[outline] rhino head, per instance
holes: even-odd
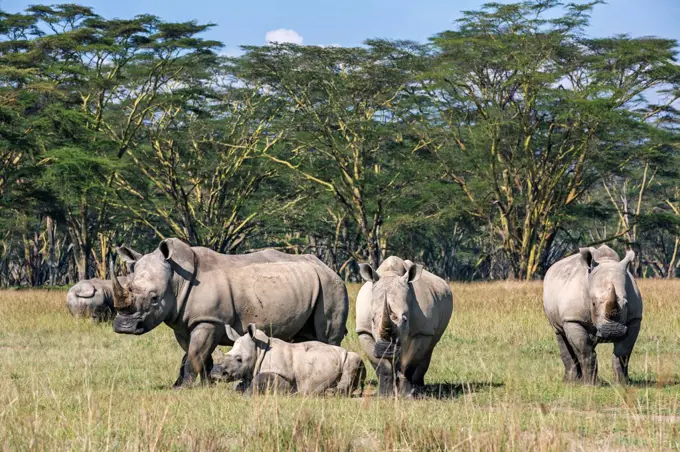
[[[195,266],[193,252],[190,247],[177,239],[168,239],[161,242],[157,250],[144,256],[123,245],[117,249],[119,255],[126,263],[131,272],[125,284],[121,284],[116,278],[112,278],[114,306],[118,314],[114,321],[113,328],[116,333],[140,335],[150,331],[163,322],[169,320],[172,314],[177,311],[177,298],[183,299],[193,279],[193,273]],[[111,263],[111,274],[115,275],[113,265]],[[187,278],[190,284],[182,284]]]
[[[228,381],[251,380],[257,367],[258,347],[266,347],[268,339],[264,333],[258,330],[255,324],[251,323],[247,328],[246,334],[240,336],[230,325],[225,325],[226,334],[229,339],[235,343],[229,352],[218,357],[211,372],[211,377],[215,379]]]
[[[115,312],[112,305],[112,291],[111,286],[108,281],[95,278],[90,280],[84,280],[80,281],[69,290],[67,294],[67,307],[71,314],[77,317],[86,316],[90,317],[95,321],[107,321],[113,319]],[[124,282],[127,279],[122,275],[119,279]]]
[[[593,325],[596,330],[596,338],[598,342],[616,342],[622,340],[627,334],[627,314],[626,283],[629,263],[636,257],[634,251],[628,251],[624,259],[619,261],[617,256],[608,246],[604,245],[598,249],[588,248],[580,249],[581,258],[588,267],[588,276],[587,293]]]
[[[406,260],[403,265],[395,259],[392,266],[389,257],[381,267],[387,269],[380,274],[369,265],[365,263],[360,265],[360,274],[365,281],[372,282],[372,333],[375,340],[374,357],[392,359],[401,353],[401,346],[409,334],[411,319],[411,308],[415,302],[415,295],[412,284],[421,277],[423,267]]]

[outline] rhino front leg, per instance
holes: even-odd
[[[641,322],[640,318],[631,322],[628,326],[628,331],[626,337],[620,342],[614,343],[614,352],[612,356],[612,362],[615,379],[616,379],[618,383],[625,384],[629,383],[628,371],[629,361],[640,330]]]
[[[598,369],[597,356],[595,349],[595,343],[584,327],[580,324],[575,322],[565,322],[563,326],[566,337],[570,346],[576,353],[581,368],[582,376],[582,381],[586,384],[594,384],[597,380]]]
[[[284,393],[291,393],[295,392],[295,386],[291,384],[288,380],[277,374],[268,372],[263,372],[254,377],[249,388],[249,393],[253,394]]]
[[[424,377],[429,367],[432,355],[432,351],[430,351],[416,368],[412,378],[413,378],[413,384],[420,387],[424,387],[425,385],[424,381]]]
[[[350,396],[356,389],[361,388],[361,393],[363,393],[364,383],[366,375],[366,369],[364,364],[359,355],[355,354],[351,354],[345,361],[341,377],[337,385],[337,392],[342,395]]]
[[[175,331],[175,336],[177,341],[185,352],[183,356],[179,370],[179,375],[172,387],[180,387],[184,379],[184,369],[186,364],[188,347],[189,347],[189,339],[186,337],[176,332]]]
[[[364,333],[360,333],[359,336],[360,343],[369,360],[374,368],[378,377],[379,391],[379,395],[384,396],[393,396],[395,392],[395,370],[392,361],[376,358],[374,354],[375,341],[371,335]]]
[[[565,367],[564,381],[568,382],[581,380],[582,376],[581,367],[577,357],[576,353],[569,343],[565,335],[556,331],[556,338],[563,363]]]
[[[209,323],[201,323],[195,327],[191,333],[187,352],[183,361],[183,365],[180,374],[182,381],[178,386],[185,387],[194,383],[199,373],[203,382],[207,383],[211,381],[210,374],[213,366],[212,353],[218,344],[221,337],[221,332],[216,325]]]

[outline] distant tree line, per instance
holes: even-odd
[[[423,42],[371,40],[356,48],[285,45],[245,46],[241,57],[221,56],[221,43],[201,37],[213,24],[170,23],[150,14],[126,19],[104,19],[88,7],[75,5],[32,6],[20,13],[0,13],[0,286],[62,284],[94,276],[105,277],[117,244],[126,243],[143,252],[152,251],[162,238],[175,237],[228,254],[270,247],[293,253],[314,253],[349,281],[357,278],[357,262],[378,263],[392,253],[424,264],[430,270],[448,279],[539,279],[550,264],[581,246],[604,243],[638,252],[634,270],[639,276],[674,278],[680,265],[680,139],[678,42],[671,39],[625,36],[590,38],[584,31],[596,2],[563,5],[556,0],[529,0],[511,4],[489,4],[476,11],[464,12],[454,28]]]

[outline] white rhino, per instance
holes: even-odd
[[[81,280],[67,291],[66,303],[68,310],[73,316],[80,317],[90,317],[96,321],[106,321],[112,319],[115,315],[113,303],[112,281],[96,278],[86,280]],[[125,277],[119,277],[124,284],[125,282]]]
[[[547,270],[544,282],[544,308],[547,318],[554,329],[561,356],[565,367],[565,380],[581,380],[592,385],[597,379],[597,358],[595,347],[599,342],[614,342],[612,361],[615,376],[618,382],[627,382],[629,360],[640,329],[643,308],[641,296],[635,281],[628,268],[635,255],[634,251],[628,251],[624,259],[620,261],[618,255],[605,244],[598,248],[581,248],[579,253],[566,258],[556,263]]]
[[[381,395],[395,394],[398,388],[405,395],[412,395],[424,385],[424,378],[429,366],[433,350],[446,329],[453,311],[453,297],[451,289],[447,282],[408,260],[393,256],[386,259],[376,271],[368,264],[360,264],[360,274],[366,282],[359,291],[356,304],[357,330],[361,344],[378,375]]]
[[[308,395],[323,394],[328,390],[343,395],[350,395],[359,388],[363,391],[366,369],[359,355],[340,347],[316,341],[310,341],[293,344],[268,336],[257,328],[255,324],[249,324],[245,335],[239,336],[230,326],[226,325],[226,334],[235,343],[230,351],[217,360],[212,372],[213,378],[235,381],[242,380],[238,387],[242,390],[261,392],[270,389]]]
[[[241,333],[249,323],[254,323],[274,337],[292,341],[311,339],[339,345],[346,333],[345,325],[348,312],[348,301],[346,288],[340,277],[312,255],[289,255],[271,249],[244,255],[224,255],[202,247],[192,247],[177,239],[168,239],[161,242],[156,251],[140,256],[125,247],[118,248],[118,253],[132,268],[126,285],[114,284],[114,306],[118,313],[113,325],[114,331],[125,334],[144,334],[164,322],[174,330],[175,337],[185,353],[175,386],[190,385],[199,373],[203,381],[209,381],[213,363],[211,355],[218,344],[231,346],[232,342],[226,334],[225,323]]]

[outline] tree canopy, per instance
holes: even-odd
[[[0,14],[0,285],[60,283],[93,276],[105,277],[116,244],[126,243],[149,252],[164,238],[171,236],[227,254],[271,247],[294,253],[314,253],[348,280],[357,278],[357,262],[367,261],[375,266],[392,253],[419,262],[447,279],[537,278],[556,260],[582,246],[605,243],[638,251],[634,268],[639,276],[675,277],[680,263],[680,192],[678,173],[680,75],[677,41],[660,37],[590,37],[586,32],[591,12],[599,2],[564,4],[556,0],[527,0],[509,4],[488,3],[476,11],[465,11],[455,25],[423,43],[375,39],[355,48],[276,44],[244,47],[241,57],[221,56],[221,43],[201,37],[215,24],[171,23],[153,15],[109,20],[80,5],[31,6],[22,12]]]

